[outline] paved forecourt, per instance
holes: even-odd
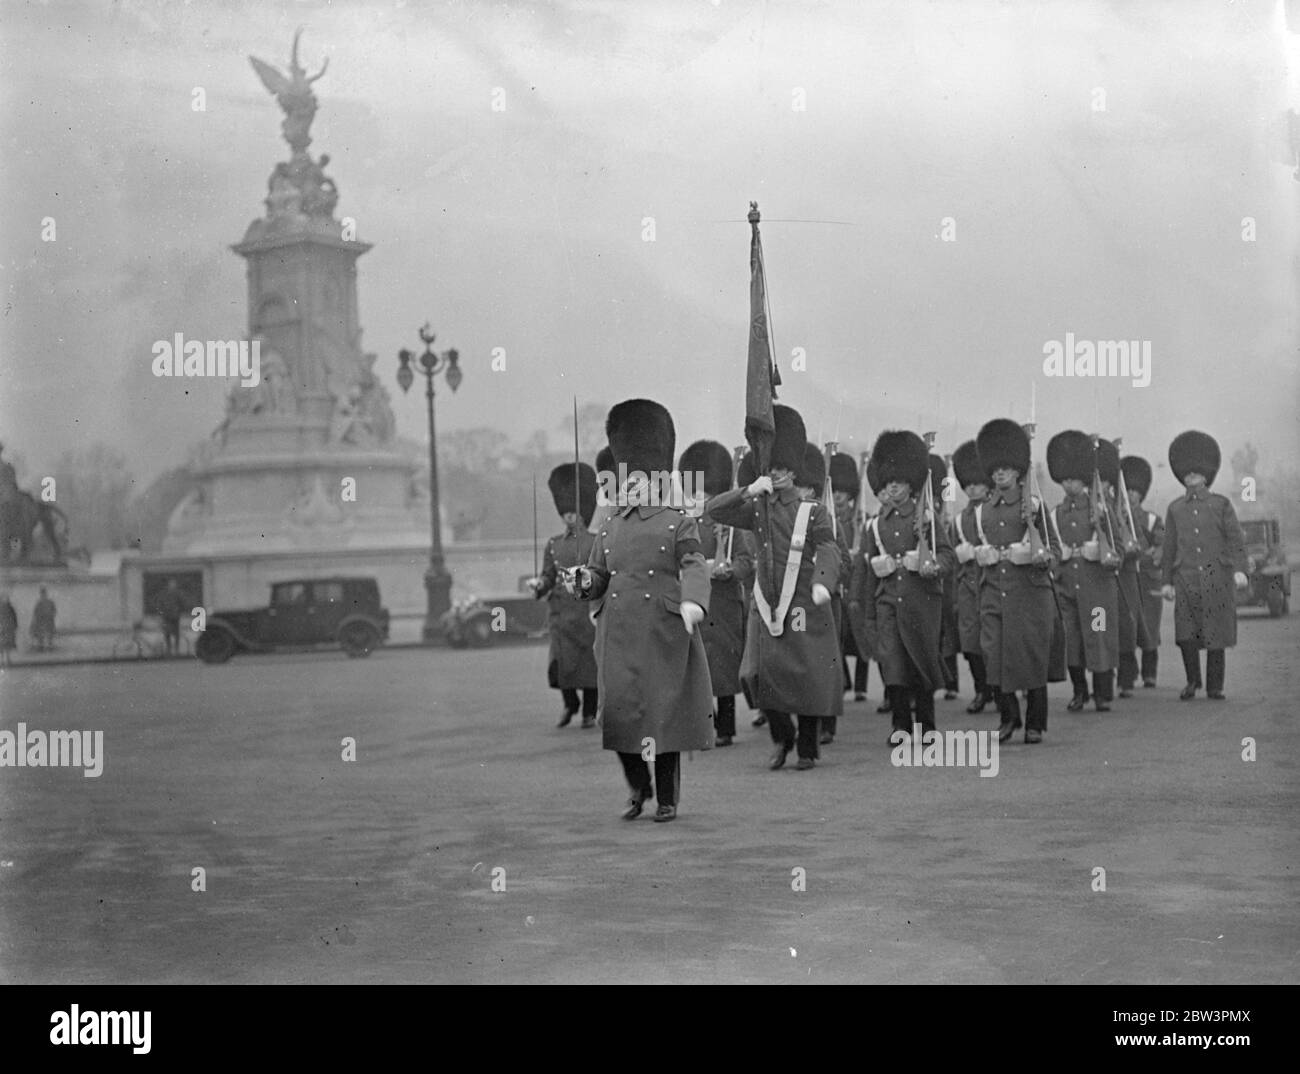
[[[1300,620],[1242,616],[1240,645],[1229,654],[1227,703],[1177,701],[1182,669],[1172,645],[1162,651],[1161,688],[1115,704],[1112,713],[1068,715],[1056,686],[1045,744],[1003,746],[993,779],[972,768],[894,768],[873,671],[871,703],[851,705],[816,771],[766,771],[769,741],[740,703],[737,746],[684,758],[681,816],[674,824],[619,820],[626,792],[615,756],[600,749],[600,730],[555,729],[559,694],[545,688],[544,646],[472,652],[382,651],[363,661],[332,654],[237,659],[222,668],[184,662],[11,669],[0,678],[0,731],[102,730],[102,775],[64,768],[0,768],[0,980],[64,982],[602,981],[1297,982],[1298,970],[1296,654]],[[939,728],[996,729],[997,715],[965,716],[963,700],[938,703]],[[355,739],[355,762],[343,761],[344,738]],[[1255,761],[1242,760],[1245,738],[1254,739]]]

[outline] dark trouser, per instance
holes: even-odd
[[[598,709],[598,691],[594,688],[582,689],[582,699],[581,706],[583,719],[594,719]],[[578,689],[564,688],[562,694],[565,710],[571,713],[576,713],[579,709]]]
[[[1155,649],[1142,650],[1141,665],[1141,677],[1144,683],[1148,682],[1155,683],[1157,676],[1159,650]]]
[[[1104,702],[1108,702],[1114,699],[1114,691],[1115,671],[1092,672],[1093,693],[1094,697]],[[1085,668],[1073,665],[1068,667],[1068,673],[1074,689],[1074,695],[1088,701],[1089,697]]]
[[[715,721],[715,733],[720,736],[734,736],[736,732],[735,723],[736,704],[734,695],[716,697],[717,714]]]
[[[170,653],[178,650],[179,642],[179,620],[163,619],[162,624],[165,646],[165,652]]]
[[[819,733],[820,717],[813,716],[797,715],[797,736],[795,729],[795,724],[790,714],[773,710],[762,710],[767,717],[772,740],[775,744],[785,746],[795,745],[799,758],[817,759],[819,755]]]
[[[941,657],[944,676],[945,691],[956,692],[959,687],[957,653]]]
[[[1134,651],[1122,649],[1119,656],[1118,671],[1118,685],[1121,690],[1130,690],[1134,687],[1139,671],[1138,662]]]
[[[867,679],[869,668],[869,659],[861,656],[854,656],[855,666],[851,679],[848,672],[848,664],[849,656],[845,655],[843,659],[845,690],[851,689],[856,693],[865,694],[867,687]]]
[[[969,666],[974,683],[975,691],[977,695],[983,694],[988,688],[985,663],[981,653],[965,653],[965,658]]]
[[[680,793],[680,752],[658,753],[655,758],[653,788],[649,764],[637,753],[618,752],[628,782],[634,793],[638,793],[644,798],[651,798],[653,790],[657,788],[656,796],[660,805],[677,805]]]
[[[1205,685],[1208,693],[1223,693],[1226,677],[1226,651],[1222,649],[1207,649]],[[1180,644],[1187,677],[1187,683],[1198,688],[1202,687],[1202,681],[1198,647],[1194,644]]]
[[[822,717],[821,722],[822,730],[832,736],[835,735],[837,728],[837,717]]]
[[[913,715],[912,706],[915,705],[915,721],[921,725],[922,733],[935,730],[935,706],[933,692],[918,686],[895,686],[890,688],[889,698],[891,703],[892,721],[893,729],[912,734]]]
[[[1031,730],[1047,731],[1048,702],[1047,685],[1026,691],[1026,727]],[[1017,725],[1020,721],[1020,709],[1018,697],[1014,692],[1008,693],[996,690],[996,701],[1002,722]]]

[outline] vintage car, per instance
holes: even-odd
[[[1237,606],[1267,606],[1270,617],[1277,617],[1289,613],[1289,598],[1291,590],[1291,571],[1281,537],[1280,522],[1276,519],[1246,520],[1242,522],[1249,568],[1248,573],[1249,584],[1246,589],[1237,591]]]
[[[194,649],[204,663],[222,664],[237,652],[262,652],[340,647],[351,657],[364,657],[389,637],[389,612],[382,607],[376,579],[361,577],[333,577],[276,582],[271,587],[271,598],[268,607],[241,611],[215,611],[207,614],[205,626]]]

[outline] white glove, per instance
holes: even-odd
[[[539,576],[533,576],[535,577],[528,578],[525,583],[530,590],[535,594],[543,586],[543,579]]]
[[[820,583],[814,583],[811,590],[813,603],[818,606],[822,606],[828,604],[831,599],[831,595],[828,589]]]
[[[759,477],[746,488],[747,495],[751,498],[755,498],[760,495],[769,495],[773,493],[773,488],[771,478],[765,475]]]
[[[589,589],[592,583],[592,577],[588,568],[583,565],[564,570],[564,584],[567,591],[572,594],[576,595]]]
[[[1241,572],[1234,572],[1234,581],[1238,589],[1246,589],[1249,583],[1247,575]]]
[[[688,635],[694,634],[695,625],[702,621],[705,613],[700,605],[691,601],[683,601],[680,606],[680,614]]]
[[[931,578],[939,575],[939,565],[932,560],[925,560],[920,565],[919,570],[919,574],[924,577]]]
[[[1175,587],[1172,585],[1164,585],[1161,590],[1161,593],[1165,601],[1174,601],[1176,594]]]

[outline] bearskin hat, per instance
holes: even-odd
[[[746,488],[756,480],[757,476],[754,455],[751,449],[742,456],[737,472],[737,487]]]
[[[1091,482],[1096,464],[1096,454],[1091,436],[1077,430],[1065,430],[1055,435],[1049,440],[1046,453],[1049,473],[1053,481],[1059,483],[1072,478],[1086,483]]]
[[[869,488],[874,496],[878,497],[880,492],[883,488],[883,484],[880,478],[879,466],[876,458],[874,454],[869,457],[866,471],[866,476]]]
[[[614,460],[613,454],[608,445],[600,449],[596,456],[595,467],[598,474],[605,472],[616,473],[616,464]]]
[[[879,434],[872,451],[872,458],[878,468],[878,477],[881,489],[895,481],[909,484],[914,495],[921,491],[929,475],[929,451],[924,440],[914,432],[889,430]]]
[[[683,474],[703,473],[703,485],[694,489],[697,494],[701,492],[708,496],[715,496],[732,488],[732,468],[730,451],[722,444],[711,440],[699,440],[687,447],[678,460],[678,470]]]
[[[857,465],[852,457],[846,453],[838,452],[832,455],[829,471],[833,491],[846,493],[850,499],[856,499],[860,492],[860,481]]]
[[[1178,435],[1172,442],[1169,449],[1169,463],[1176,479],[1181,483],[1189,472],[1203,473],[1207,486],[1213,483],[1221,463],[1220,449],[1216,439],[1202,432],[1190,430]]]
[[[973,484],[989,485],[990,478],[981,465],[978,451],[975,440],[969,440],[958,446],[953,455],[953,467],[958,486],[963,490]]]
[[[574,485],[574,464],[567,463],[556,467],[548,476],[548,484],[557,513],[562,516],[566,512],[575,510]],[[578,511],[584,525],[589,525],[595,510],[597,495],[597,474],[589,464],[579,462],[578,467],[579,488]]]
[[[1029,474],[1031,463],[1031,449],[1029,437],[1021,425],[1010,419],[989,420],[979,431],[975,440],[979,466],[987,480],[991,480],[994,471],[1005,468],[1014,470],[1023,478]]]
[[[820,498],[824,495],[826,476],[826,470],[824,453],[811,443],[806,443],[802,464],[796,475],[796,484],[811,488],[815,497]]]
[[[803,420],[799,412],[790,407],[778,404],[774,406],[775,435],[770,454],[770,467],[786,469],[797,475],[803,464],[804,449],[807,442],[807,438]]]
[[[675,429],[670,413],[661,404],[647,399],[631,399],[617,404],[609,411],[606,422],[606,430],[614,460],[630,474],[639,471],[649,475],[656,472],[664,474],[673,471],[675,454]]]
[[[1120,458],[1118,449],[1113,442],[1105,439],[1098,439],[1095,456],[1096,464],[1101,480],[1117,488],[1120,469]]]
[[[1139,493],[1139,500],[1145,499],[1150,489],[1153,476],[1152,468],[1147,460],[1138,456],[1128,456],[1121,459],[1120,466],[1127,490]]]

